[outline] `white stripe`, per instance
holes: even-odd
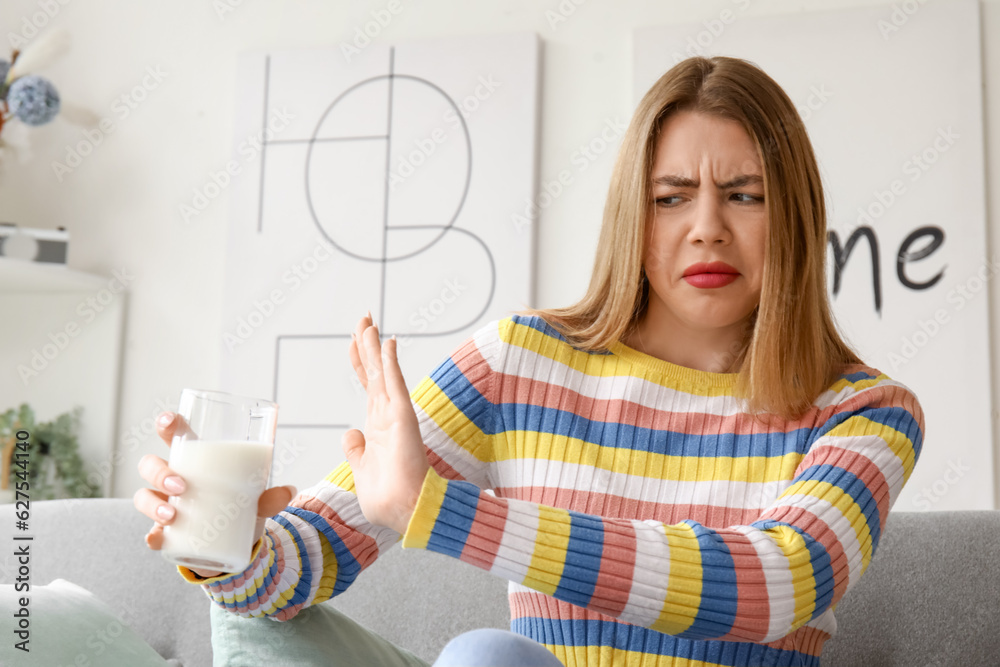
[[[846,556],[848,565],[848,590],[860,579],[862,561],[861,546],[856,532],[852,524],[838,508],[825,499],[814,496],[801,494],[792,494],[781,499],[775,506],[788,506],[801,508],[814,514],[824,521],[834,533]]]
[[[299,563],[298,563],[296,547],[286,528],[269,518],[265,522],[265,529],[281,544],[284,554],[293,558],[292,562],[286,563],[282,578],[271,595],[265,597],[266,591],[264,580],[268,566],[266,558],[259,561],[251,575],[246,577],[243,584],[235,587],[230,591],[220,591],[212,596],[215,600],[232,604],[236,604],[236,598],[241,595],[245,596],[241,604],[248,604],[246,598],[249,594],[260,593],[263,599],[258,608],[252,611],[234,612],[243,617],[261,616],[277,602],[281,595],[294,587],[298,580]],[[258,591],[258,579],[261,583]]]
[[[309,560],[308,564],[303,566],[304,570],[308,569],[311,575],[310,589],[303,606],[309,606],[314,599],[322,577],[323,556],[320,539],[324,539],[318,533],[317,529],[297,516],[283,511],[280,515],[287,520],[298,532],[302,542],[304,543]]]
[[[520,583],[526,579],[534,550],[539,528],[539,512],[537,504],[508,499],[508,512],[500,544],[490,571],[498,576]]]
[[[446,463],[457,471],[461,477],[482,487],[489,485],[486,476],[486,464],[478,459],[469,451],[455,441],[426,413],[424,409],[411,399],[411,404],[417,417],[422,439],[426,446],[436,453]]]
[[[663,524],[655,521],[632,521],[636,537],[635,564],[628,599],[620,618],[626,622],[648,628],[658,619],[663,607],[668,587],[670,565],[669,548]]]
[[[499,372],[502,370],[499,363],[503,347],[506,345],[500,337],[499,328],[499,320],[493,320],[474,332],[471,336],[479,352],[489,364],[492,371]]]
[[[574,391],[584,397],[602,401],[623,400],[652,409],[664,410],[668,409],[677,410],[677,406],[693,399],[697,406],[697,411],[712,415],[729,416],[743,411],[741,403],[731,396],[704,396],[676,390],[641,378],[629,375],[596,376],[583,373],[543,355],[509,343],[503,368],[506,374],[553,384],[553,378],[561,377],[560,386]],[[507,378],[505,382],[513,382],[513,378]],[[618,358],[611,356],[609,360]]]
[[[811,451],[825,445],[857,453],[863,456],[879,469],[887,483],[890,496],[889,502],[890,506],[894,503],[903,487],[905,470],[901,459],[894,454],[884,439],[876,434],[867,434],[863,435],[839,436],[823,435],[813,444]],[[879,489],[869,489],[874,495],[878,495]]]
[[[390,528],[373,525],[366,519],[360,507],[356,494],[345,490],[333,483],[322,479],[320,482],[299,493],[299,497],[304,498],[311,497],[321,503],[339,516],[343,524],[375,540],[380,550],[398,542],[400,535]]]
[[[768,592],[769,614],[769,624],[767,635],[760,643],[765,643],[776,640],[787,635],[791,630],[795,612],[795,592],[788,560],[781,549],[761,530],[748,526],[737,526],[732,529],[747,535],[761,562]]]
[[[805,625],[827,633],[832,637],[836,634],[838,625],[833,610],[829,608],[819,616],[806,623]]]
[[[609,494],[629,500],[669,504],[687,503],[736,509],[764,510],[792,483],[788,480],[778,480],[767,482],[752,482],[717,480],[710,485],[705,481],[675,481],[614,472],[584,464],[538,459],[517,458],[495,462],[497,477],[508,490],[523,486],[545,486],[548,492],[564,489],[570,492],[584,491]]]

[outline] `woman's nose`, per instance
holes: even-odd
[[[689,242],[693,243],[702,242],[708,244],[726,243],[730,238],[730,233],[727,225],[723,217],[721,206],[715,197],[701,194],[697,197],[692,213],[691,227],[688,236]]]

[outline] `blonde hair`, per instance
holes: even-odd
[[[602,351],[634,330],[648,303],[649,285],[643,270],[645,230],[652,202],[651,172],[662,121],[677,111],[691,111],[736,121],[746,130],[756,147],[763,167],[765,195],[770,219],[760,303],[750,319],[748,333],[739,349],[725,351],[738,375],[735,390],[751,414],[772,413],[791,420],[799,416],[835,380],[845,363],[864,363],[839,334],[831,315],[826,286],[826,214],[823,190],[816,160],[804,125],[789,97],[774,80],[748,60],[720,56],[688,58],[669,69],[648,91],[639,104],[625,134],[612,173],[590,285],[581,300],[567,308],[525,309],[518,314],[541,316],[579,350]]]

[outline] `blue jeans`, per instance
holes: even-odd
[[[451,640],[444,648],[432,667],[562,667],[562,663],[542,645],[529,638],[510,631],[490,628],[483,628],[464,633]]]

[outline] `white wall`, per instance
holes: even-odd
[[[16,35],[44,3],[61,7],[49,24],[68,28],[75,43],[69,56],[41,73],[56,84],[64,99],[110,119],[115,130],[60,183],[50,165],[83,139],[78,128],[61,120],[31,131],[33,160],[6,166],[0,184],[0,219],[38,227],[66,226],[71,234],[69,266],[110,276],[113,269],[125,269],[134,275],[128,303],[119,424],[119,462],[114,471],[114,495],[128,497],[142,484],[135,466],[145,451],[166,455],[166,447],[148,434],[133,445],[128,432],[152,427],[151,418],[185,386],[215,386],[220,366],[218,346],[228,205],[223,195],[187,225],[177,211],[231,156],[236,54],[245,49],[273,49],[339,45],[390,3],[386,0],[346,3],[321,0],[175,0],[169,3],[144,3],[121,0],[5,0],[0,6],[0,28]],[[544,41],[540,179],[550,180],[563,169],[574,168],[575,183],[542,213],[539,221],[536,306],[562,305],[579,298],[588,281],[613,155],[611,149],[580,173],[573,166],[573,153],[599,134],[607,119],[629,120],[632,108],[631,31],[638,26],[699,22],[718,17],[731,0],[691,2],[669,1],[561,0],[562,7],[576,7],[566,21],[551,25],[547,12],[559,12],[560,0],[480,0],[474,3],[455,0],[400,0],[402,10],[375,39],[381,42],[450,35],[534,30]],[[1000,75],[1000,45],[986,36],[1000,34],[1000,0],[983,0],[984,81],[996,81]],[[756,0],[741,16],[828,10],[848,4],[831,0]],[[1000,145],[1000,85],[986,85],[986,164],[996,164]],[[117,99],[144,82],[156,85],[126,118]],[[989,192],[1000,192],[1000,170],[986,174]],[[990,220],[1000,220],[1000,198],[988,199]],[[1000,290],[993,289],[993,327],[995,331]],[[933,433],[927,440],[947,447],[945,433]],[[854,1],[851,5],[884,5],[888,19],[892,3]],[[990,255],[996,255],[1000,243],[991,227]],[[220,17],[216,6],[239,5]],[[159,84],[147,72],[162,71]],[[994,359],[1000,358],[1000,347],[994,339]]]

